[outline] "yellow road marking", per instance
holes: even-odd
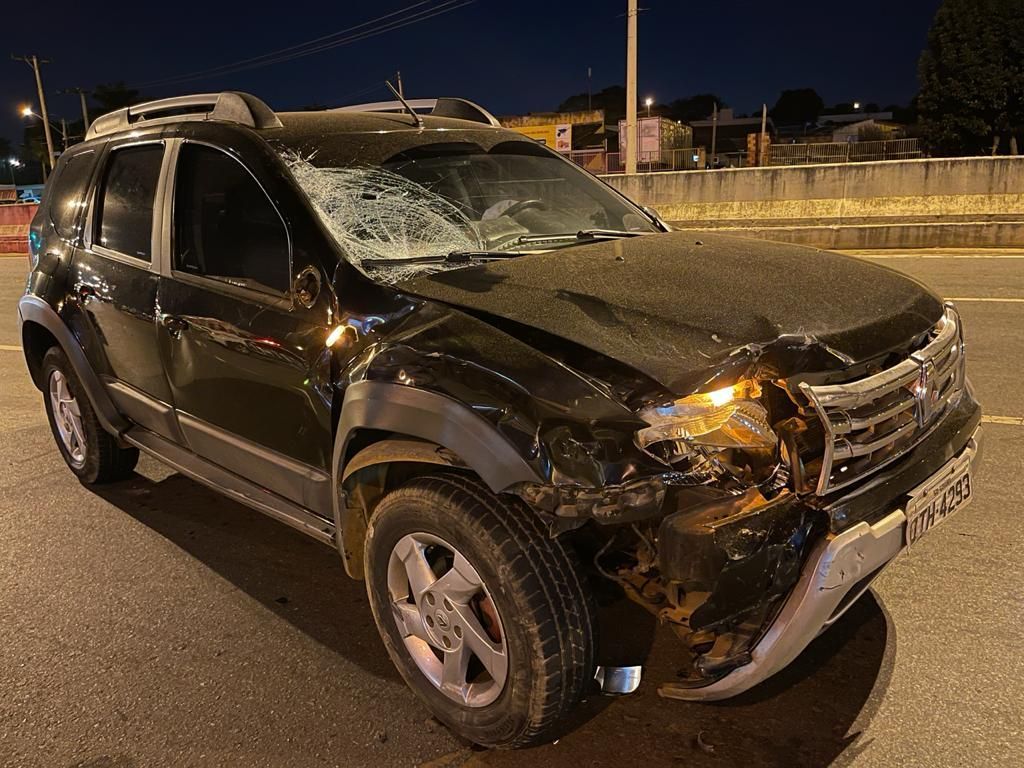
[[[22,347],[15,345],[6,345],[0,344],[0,351],[21,351]]]
[[[1017,426],[1024,426],[1024,417],[1016,417],[992,415],[983,416],[982,421],[986,423]]]
[[[1007,298],[985,297],[950,297],[949,300],[956,302],[977,302],[1000,303],[1024,303],[1024,298],[1011,297]]]

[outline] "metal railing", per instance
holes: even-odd
[[[922,154],[918,138],[875,141],[793,144],[772,144],[768,148],[766,165],[774,166],[900,160],[920,158]]]
[[[683,148],[639,153],[637,160],[637,172],[647,172],[692,170],[704,167],[704,154],[697,148]],[[578,165],[594,173],[612,174],[625,172],[623,156],[617,152],[606,153],[602,150],[580,150],[569,153],[569,159]]]

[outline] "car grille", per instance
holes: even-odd
[[[926,345],[895,366],[862,379],[842,384],[813,386],[803,382],[799,387],[818,413],[825,430],[824,452],[816,493],[824,495],[855,482],[897,459],[912,448],[940,422],[948,407],[957,400],[965,385],[962,330],[958,315],[951,305],[946,310]]]

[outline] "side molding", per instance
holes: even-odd
[[[68,327],[52,308],[40,298],[30,295],[24,295],[19,301],[18,307],[20,323],[33,322],[43,327],[54,336],[67,356],[86,392],[101,424],[110,434],[119,435],[130,426],[126,419],[118,412],[86,358],[81,346]]]

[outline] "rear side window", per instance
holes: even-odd
[[[95,164],[96,154],[92,149],[78,153],[68,158],[61,172],[57,178],[49,204],[49,213],[55,229],[62,238],[74,241],[81,236],[81,213],[85,206],[88,183]]]
[[[273,294],[283,294],[289,290],[291,272],[288,236],[281,218],[254,177],[237,161],[223,152],[206,146],[186,143],[181,148],[177,173],[174,213],[175,217],[174,269]]]
[[[98,244],[106,248],[147,261],[151,260],[151,251],[154,203],[164,148],[156,144],[121,148],[113,151],[108,163],[100,198],[97,224]]]

